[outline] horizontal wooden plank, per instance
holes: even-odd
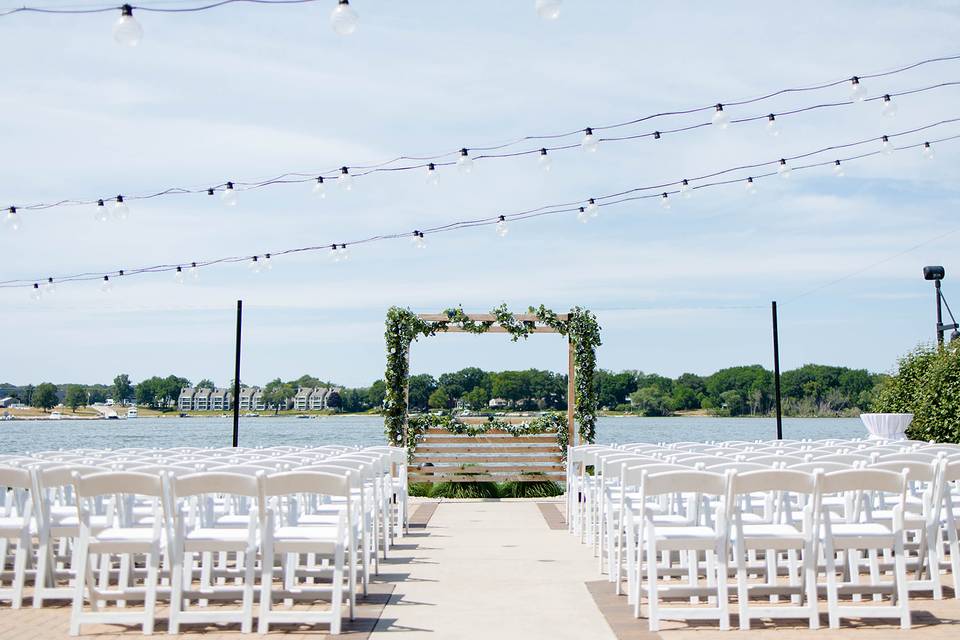
[[[489,454],[498,453],[537,453],[554,454],[558,452],[559,448],[555,446],[536,446],[532,445],[522,446],[497,445],[477,446],[472,446],[452,445],[441,447],[428,446],[418,445],[415,451],[417,455],[431,454],[476,453]]]
[[[422,476],[417,474],[408,476],[409,482],[423,482],[428,483],[451,482],[509,482],[560,481],[564,481],[564,476],[560,475],[507,475],[466,475]]]
[[[496,322],[497,318],[493,314],[487,313],[471,313],[467,312],[466,315],[472,320],[476,322]],[[434,314],[424,313],[417,316],[422,320],[433,322],[438,322],[449,321],[449,317],[444,313]],[[514,318],[519,321],[527,321],[540,322],[535,314],[524,313],[522,314],[514,314]],[[557,313],[558,319],[566,321],[570,315],[566,313]]]
[[[527,464],[523,465],[504,465],[500,466],[486,465],[467,466],[461,465],[437,466],[422,468],[415,471],[412,470],[407,473],[419,473],[423,474],[438,473],[462,472],[471,473],[504,472],[548,472],[565,473],[565,468],[561,465],[538,465]]]
[[[550,434],[543,436],[478,436],[474,437],[466,436],[433,436],[425,438],[420,442],[419,448],[425,445],[442,444],[457,444],[461,445],[473,443],[480,444],[502,445],[517,444],[543,444],[556,446],[557,440],[555,436]]]
[[[550,455],[532,456],[528,455],[506,456],[466,456],[446,456],[433,455],[429,456],[415,456],[414,465],[422,465],[427,462],[434,463],[522,463],[530,462],[549,463],[561,463],[563,459],[558,455]]]
[[[497,419],[511,424],[519,424],[528,423],[540,416],[535,415],[507,416],[498,417]],[[490,422],[487,417],[479,416],[466,416],[462,417],[458,417],[457,421],[472,425],[483,424]],[[453,435],[445,427],[429,427],[426,434]],[[493,434],[512,435],[507,432],[499,429],[492,429],[486,434]]]

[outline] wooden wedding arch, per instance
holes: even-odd
[[[436,314],[414,314],[408,310],[395,308],[388,314],[387,431],[392,442],[405,444],[410,452],[411,467],[409,477],[411,482],[486,482],[563,480],[566,446],[593,441],[596,401],[593,380],[595,365],[595,347],[599,345],[599,329],[592,314],[580,309],[558,314],[541,307],[522,314],[511,314],[502,306],[489,313],[465,313],[459,308]],[[409,377],[410,343],[422,336],[430,336],[440,333],[510,333],[514,341],[535,334],[560,334],[566,336],[568,364],[566,420],[554,414],[532,419],[528,417],[485,417],[411,416],[409,412]],[[581,420],[581,429],[577,429],[578,415]],[[390,398],[392,387],[397,397]]]

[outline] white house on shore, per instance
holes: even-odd
[[[341,389],[336,387],[299,387],[293,399],[293,408],[298,411],[315,410],[321,410],[331,408],[338,406],[339,396]]]
[[[234,401],[232,389],[219,388],[213,389],[205,388],[183,387],[177,400],[178,411],[229,411],[233,409]],[[281,407],[283,409],[295,409],[299,411],[328,409],[339,407],[339,396],[341,389],[337,387],[300,387],[294,397],[285,401]],[[261,411],[274,408],[266,403],[263,389],[256,386],[245,386],[240,388],[238,408],[242,412]]]

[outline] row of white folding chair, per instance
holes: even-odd
[[[642,468],[624,469],[624,486],[638,488],[636,499],[623,492],[633,504],[623,507],[627,518],[628,579],[636,616],[640,614],[641,569],[645,567],[647,576],[648,614],[651,630],[658,630],[660,617],[716,618],[722,628],[728,628],[727,593],[728,525],[732,527],[732,549],[736,569],[741,628],[748,628],[751,618],[808,616],[811,629],[818,625],[816,586],[816,546],[822,544],[830,627],[838,626],[840,617],[898,617],[903,628],[909,628],[908,588],[903,551],[903,510],[908,475],[881,470],[849,470],[816,475],[787,470],[766,470],[722,475],[704,471],[687,470],[648,474]],[[842,589],[864,589],[855,583],[840,585],[836,576],[835,555],[837,551],[883,550],[894,549],[894,583],[883,585],[878,582],[863,590],[875,593],[882,589],[892,592],[891,606],[853,607],[840,606],[838,595]],[[852,492],[885,493],[895,496],[894,516],[889,524],[850,522],[836,524],[820,513],[813,519],[822,496]],[[787,492],[807,495],[800,522],[750,523],[740,502],[760,492],[781,496]],[[791,557],[790,585],[765,584],[752,586],[747,581],[750,548],[765,550],[769,558],[784,551]],[[657,582],[659,554],[671,551],[689,554],[690,581],[682,587],[665,586]],[[685,497],[686,517],[692,512],[698,519],[695,525],[678,526],[676,518],[668,519],[645,506],[653,499],[664,495]],[[715,606],[665,609],[658,604],[661,596],[707,596]],[[792,606],[758,607],[751,604],[751,591],[762,596],[772,592],[789,593],[796,602]],[[715,504],[712,520],[695,512],[699,505]],[[706,570],[700,572],[696,557],[704,553]],[[699,574],[705,573],[707,587],[699,587]]]

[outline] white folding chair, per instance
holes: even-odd
[[[29,495],[32,487],[31,475],[27,469],[3,466],[0,470],[0,519],[0,572],[4,567],[10,542],[17,544],[13,557],[13,571],[10,588],[0,588],[0,599],[10,600],[13,609],[19,609],[22,603],[26,574],[27,562],[32,553],[33,505]]]

